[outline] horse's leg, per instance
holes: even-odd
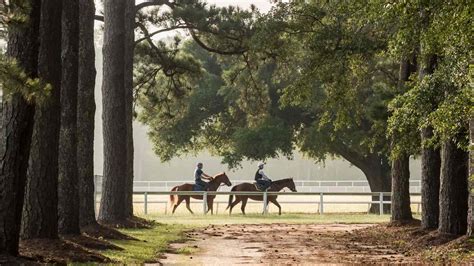
[[[214,204],[213,206],[214,200],[214,198],[211,198],[210,201],[210,205],[207,206],[211,206],[210,211],[211,209],[211,215],[213,215],[213,208]]]
[[[193,214],[194,214],[190,207],[190,197],[188,196],[187,195],[185,199],[186,201],[186,207],[192,215]]]
[[[240,196],[236,196],[236,198],[234,202],[230,205],[229,216],[232,212],[233,207],[234,207],[241,201],[241,197]]]
[[[278,207],[279,211],[279,215],[281,215],[281,207],[279,203],[278,203],[276,199],[270,199],[270,203],[271,202]]]
[[[242,200],[241,210],[244,216],[245,214],[246,216],[245,212],[245,208],[248,200],[248,197],[244,197]]]
[[[213,215],[213,198],[208,198],[207,201],[207,206],[208,208],[206,212],[207,214],[210,210],[212,215]]]
[[[172,213],[173,215],[176,209],[181,203],[184,199],[184,197],[180,195],[178,195],[178,200],[174,206],[173,207]]]

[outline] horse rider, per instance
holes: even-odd
[[[271,186],[272,182],[272,180],[267,177],[263,171],[263,170],[265,163],[261,162],[259,163],[258,164],[258,169],[255,175],[255,181],[256,181],[258,186],[264,189],[261,190],[266,190]]]
[[[208,190],[208,186],[209,186],[208,182],[207,182],[202,179],[205,179],[210,181],[214,178],[211,176],[210,176],[203,172],[203,164],[200,162],[198,162],[194,174],[195,180],[195,184],[204,188],[205,191]]]

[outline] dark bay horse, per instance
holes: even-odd
[[[263,195],[236,195],[235,201],[233,201],[233,195],[229,195],[229,204],[226,209],[226,210],[230,208],[229,213],[231,215],[233,207],[237,205],[240,202],[242,202],[241,209],[242,212],[245,216],[245,209],[248,199],[251,199],[257,201],[263,201]],[[292,178],[288,178],[280,180],[273,181],[271,186],[267,191],[277,192],[285,188],[289,188],[292,192],[296,192],[295,184]],[[233,187],[230,191],[251,192],[257,192],[255,185],[251,183],[243,183]],[[267,203],[271,202],[279,208],[279,215],[281,215],[281,207],[277,201],[277,195],[267,195]]]
[[[170,195],[170,205],[174,207],[172,211],[173,214],[182,201],[185,200],[186,202],[186,207],[193,215],[193,212],[190,207],[190,198],[198,199],[202,200],[204,196],[198,195],[189,196],[181,195]],[[216,191],[222,183],[230,187],[232,184],[229,179],[225,172],[216,175],[209,183],[208,187],[208,191]],[[181,185],[173,187],[171,191],[193,191],[194,184],[186,183]],[[213,215],[213,202],[216,195],[207,195],[207,203],[208,209],[206,213],[210,210]]]

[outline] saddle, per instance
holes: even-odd
[[[253,183],[257,191],[264,192],[269,188],[267,187],[266,189],[265,186],[256,182]]]
[[[193,184],[193,191],[205,191],[204,186],[199,185],[197,184]]]

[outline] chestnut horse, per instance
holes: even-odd
[[[190,207],[190,198],[198,199],[202,200],[204,196],[198,195],[189,196],[187,195],[170,195],[170,204],[173,208],[172,212],[173,214],[182,201],[185,200],[186,202],[186,208],[193,214],[194,214]],[[208,191],[216,191],[222,183],[228,186],[232,185],[228,177],[225,172],[216,175],[208,184]],[[181,185],[173,187],[171,191],[193,191],[194,184],[186,183]],[[213,215],[213,202],[216,195],[207,195],[207,203],[208,209],[206,213],[210,210]]]
[[[247,202],[249,198],[253,200],[259,201],[263,201],[263,195],[237,195],[235,200],[233,203],[233,195],[229,195],[229,203],[226,210],[230,208],[229,213],[231,215],[233,207],[237,205],[240,202],[242,202],[241,209],[242,212],[245,216],[245,209]],[[277,192],[281,190],[286,187],[290,189],[292,192],[296,192],[295,184],[294,183],[293,178],[288,178],[280,180],[273,181],[271,185],[267,191]],[[251,192],[256,192],[258,191],[255,186],[255,184],[249,183],[242,183],[235,186],[230,191]],[[277,201],[277,195],[267,195],[267,203],[271,202],[279,208],[279,215],[281,215],[281,207]]]

